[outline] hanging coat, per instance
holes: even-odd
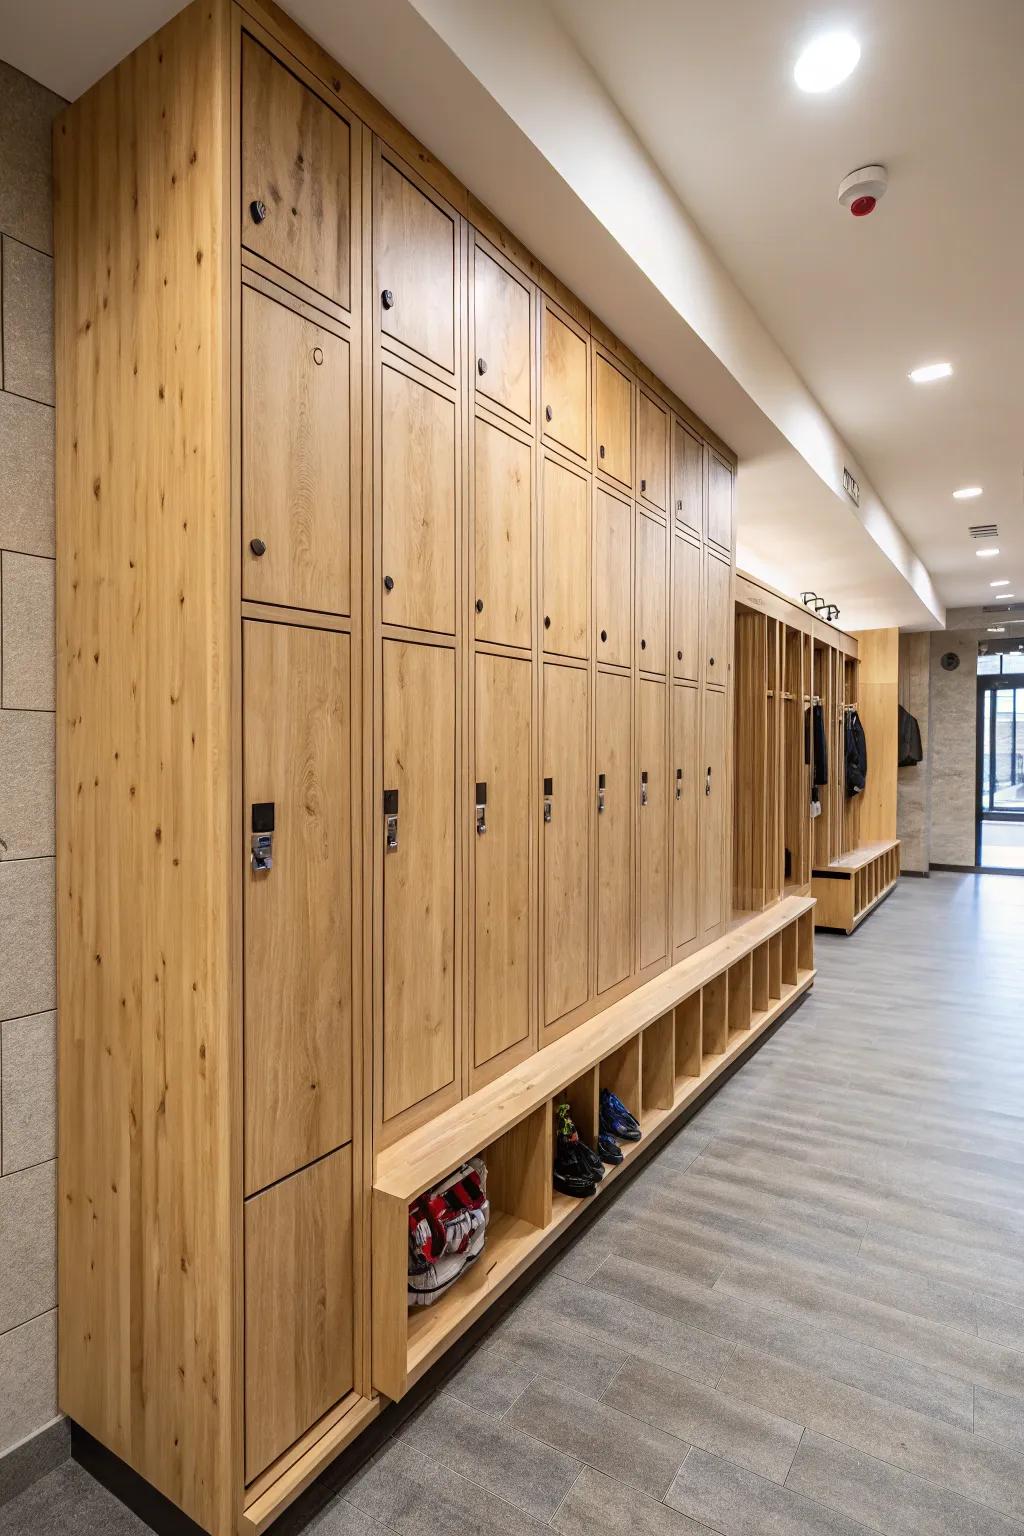
[[[813,703],[805,713],[805,762],[811,766],[811,776],[812,786],[819,787],[828,784],[828,755],[823,706],[819,703]]]
[[[900,704],[898,720],[898,765],[902,767],[918,765],[922,760],[923,756],[921,736],[918,720]]]
[[[867,765],[866,739],[861,721],[855,708],[846,710],[845,721],[845,787],[847,796],[851,797],[863,792],[866,783]]]

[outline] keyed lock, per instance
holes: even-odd
[[[641,479],[640,485],[640,489],[642,493],[646,491],[646,479]]]
[[[599,456],[602,460],[605,456],[606,451],[605,449],[605,445],[601,444],[599,447]]]
[[[676,508],[677,512],[681,512],[683,509],[683,502],[680,498],[676,503]]]
[[[486,832],[486,819],[487,787],[486,782],[477,782],[476,787],[475,826],[477,835],[482,837]]]
[[[545,823],[550,823],[552,819],[553,778],[545,777],[543,784],[543,819]]]
[[[478,375],[483,376],[487,371],[487,362],[483,357],[479,357],[477,361],[477,365]]]
[[[384,310],[390,310],[394,305],[394,295],[392,290],[388,289],[383,289],[381,296],[381,300]]]
[[[395,584],[394,579],[391,575],[385,575],[383,581],[385,591],[390,592],[393,590]]]
[[[682,790],[683,772],[682,768],[677,768],[676,773],[676,780],[675,797],[678,802],[682,796]]]
[[[706,772],[705,793],[706,797],[711,795],[711,775],[712,771],[709,765]]]
[[[606,776],[603,772],[598,775],[597,800],[597,808],[598,814],[604,814],[606,806]]]
[[[475,602],[475,610],[478,615],[484,611],[484,604],[483,599],[479,598]]]
[[[264,540],[258,537],[255,537],[250,540],[250,549],[253,555],[257,557],[261,557],[265,554],[267,546]]]
[[[641,772],[640,803],[642,807],[647,806],[648,802],[648,773],[646,770]]]
[[[545,418],[549,423],[553,418],[553,408],[548,404],[545,408]]]
[[[273,802],[253,803],[251,811],[251,836],[250,853],[252,870],[256,873],[269,872],[273,866],[273,838],[275,819],[275,806]]]
[[[313,360],[316,366],[322,366],[324,359],[324,354],[322,348],[319,346],[315,346],[312,353]]]
[[[388,853],[396,851],[398,847],[398,825],[399,791],[396,789],[384,790],[383,803],[385,830],[385,848]]]
[[[250,213],[254,223],[259,224],[266,219],[268,211],[264,202],[259,199],[254,199],[250,204]]]

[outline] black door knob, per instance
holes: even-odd
[[[553,418],[553,411],[551,406],[547,405],[545,408],[545,418],[549,423]]]
[[[676,510],[681,512],[683,509],[683,503],[681,499],[676,501]]]
[[[250,204],[250,212],[253,222],[257,224],[261,223],[266,219],[268,210],[264,202],[259,199],[254,199]]]
[[[484,608],[484,603],[482,599],[478,598],[475,603],[475,610],[478,614],[483,612]]]
[[[482,376],[487,372],[487,362],[483,357],[479,357],[477,363],[478,374]]]
[[[640,487],[641,492],[646,492],[646,480],[641,478]]]
[[[712,655],[709,659],[709,665],[713,667],[715,664],[715,659]]]
[[[681,649],[677,651],[677,659],[681,661],[683,658],[683,652]]]
[[[646,649],[646,640],[642,638],[641,641],[641,649],[644,650]]]
[[[545,629],[549,629],[551,625],[551,619],[549,615],[545,615],[544,620],[544,625]]]
[[[607,642],[608,635],[606,630],[602,629],[600,633],[600,638],[602,642]]]
[[[393,591],[394,581],[393,577],[389,575],[385,575],[383,582],[384,587],[387,592]]]
[[[392,290],[388,289],[384,289],[381,295],[381,299],[384,309],[388,310],[394,306],[394,295]]]
[[[266,551],[266,546],[265,541],[257,537],[250,539],[250,549],[255,556],[260,557],[264,555]]]
[[[315,346],[312,353],[313,360],[316,366],[322,366],[324,359],[324,354],[322,348],[319,346]]]
[[[601,444],[599,447],[599,457],[603,459],[605,456],[605,445]]]

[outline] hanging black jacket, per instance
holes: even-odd
[[[918,765],[923,759],[923,750],[919,725],[916,718],[900,704],[898,720],[898,765],[902,767]]]
[[[828,784],[828,753],[823,708],[820,702],[816,702],[805,712],[805,762],[811,766],[812,789]]]
[[[867,770],[867,755],[865,734],[857,711],[851,708],[846,711],[845,720],[845,783],[846,795],[850,797],[862,793],[865,787]]]

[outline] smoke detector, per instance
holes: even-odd
[[[837,201],[855,217],[864,217],[871,213],[885,192],[888,184],[888,173],[884,166],[875,164],[862,167],[850,173],[840,182]]]

